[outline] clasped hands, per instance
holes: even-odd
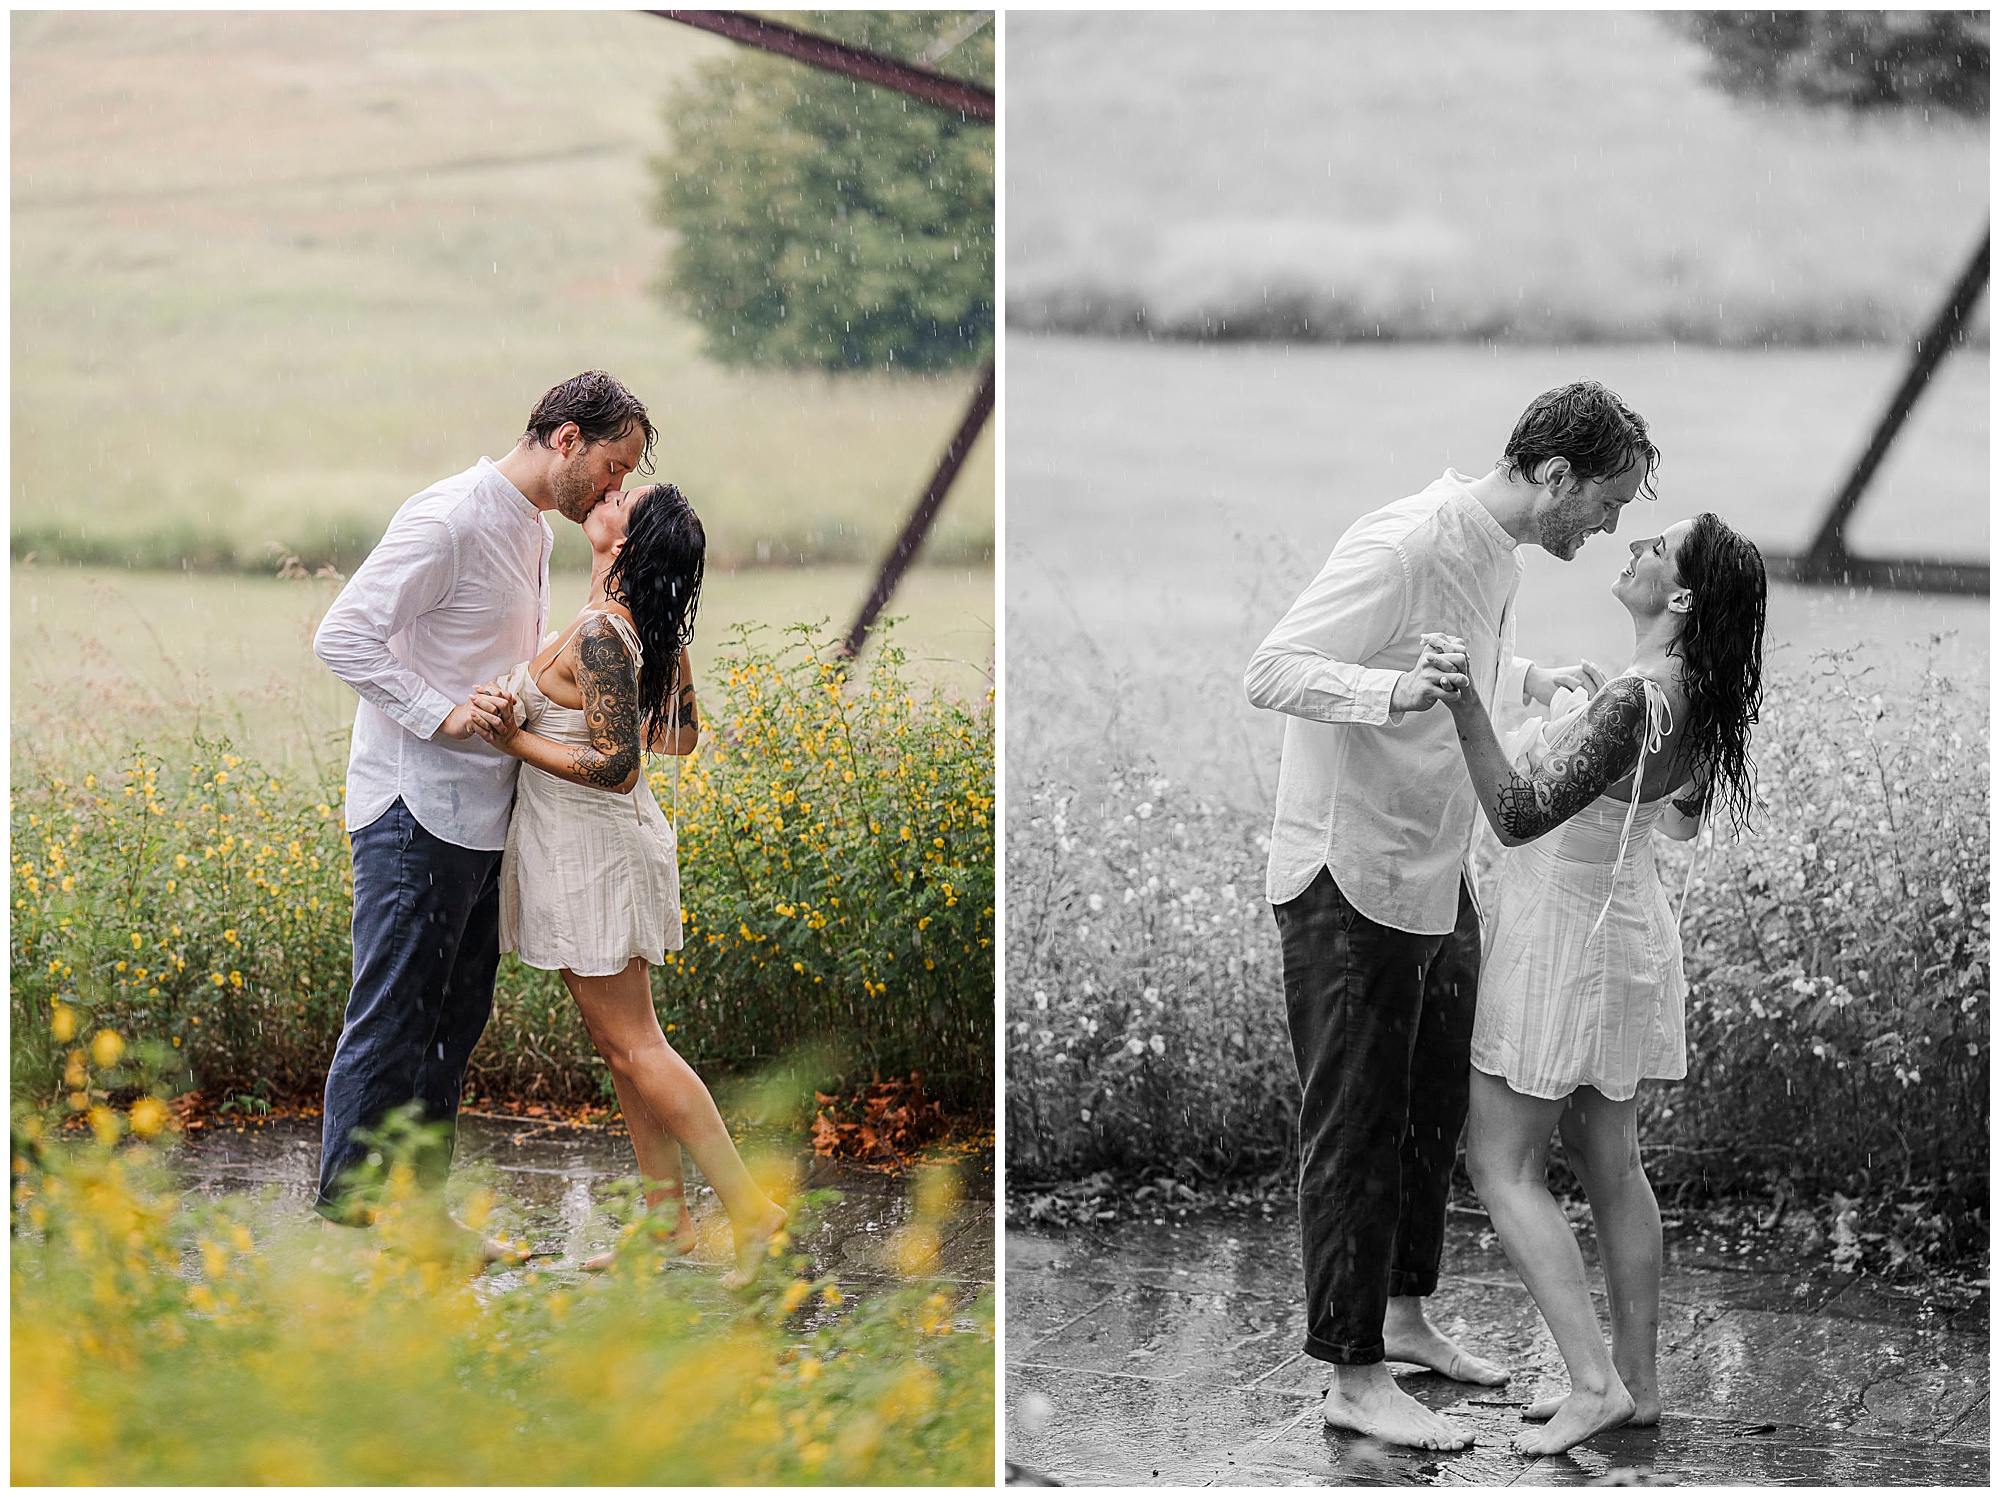
[[[498,680],[475,686],[466,702],[453,708],[437,731],[440,736],[460,740],[476,736],[490,744],[502,747],[518,730],[514,714],[517,700]]]
[[[1443,633],[1424,633],[1416,666],[1399,677],[1391,693],[1391,712],[1425,711],[1440,701],[1457,714],[1483,707],[1469,674],[1469,656],[1463,639]],[[1606,680],[1601,668],[1586,660],[1575,666],[1551,668],[1529,665],[1525,682],[1529,697],[1547,706],[1559,688],[1579,689],[1593,696]]]
[[[1475,707],[1480,703],[1469,674],[1469,659],[1464,641],[1454,636],[1440,633],[1425,633],[1420,637],[1421,647],[1416,665],[1397,679],[1391,693],[1390,710],[1394,713],[1427,710],[1441,701],[1455,711],[1464,710],[1467,703]]]

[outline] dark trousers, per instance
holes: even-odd
[[[321,1166],[315,1210],[334,1219],[346,1216],[340,1177],[365,1157],[368,1147],[353,1137],[354,1129],[374,1127],[386,1113],[413,1101],[421,1102],[424,1119],[448,1125],[444,1149],[416,1161],[425,1184],[440,1185],[447,1169],[465,1066],[490,1016],[498,959],[499,851],[471,850],[443,841],[424,829],[399,798],[380,817],[351,836],[354,870],[353,981],[340,1039],[326,1082]]]
[[[1470,1047],[1481,943],[1476,907],[1462,881],[1456,930],[1448,936],[1418,935],[1378,925],[1355,910],[1324,868],[1301,896],[1273,908],[1281,937],[1289,1029],[1301,1083],[1299,1200],[1307,1306],[1306,1353],[1325,1362],[1359,1366],[1384,1359],[1383,1322],[1388,1297],[1431,1295],[1437,1285],[1450,1177],[1468,1108]]]

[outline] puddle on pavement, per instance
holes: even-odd
[[[623,1128],[461,1115],[449,1197],[457,1202],[478,1185],[490,1186],[498,1199],[495,1224],[513,1236],[526,1238],[537,1254],[529,1266],[542,1275],[579,1274],[582,1259],[612,1244],[617,1227],[605,1209],[615,1183],[636,1177],[637,1165]],[[796,1240],[818,1274],[832,1274],[855,1301],[882,1287],[901,1282],[894,1259],[895,1234],[909,1221],[908,1178],[808,1155],[801,1158],[802,1188],[837,1196]],[[188,1194],[212,1199],[234,1194],[260,1199],[266,1210],[305,1219],[313,1198],[320,1147],[317,1119],[276,1119],[189,1134],[171,1161]],[[966,1304],[994,1279],[991,1151],[959,1158],[963,1205],[941,1232],[937,1259],[920,1275]],[[724,1269],[728,1243],[727,1219],[716,1197],[689,1163],[689,1200],[702,1243],[694,1268]],[[519,1281],[521,1272],[489,1270],[480,1283],[500,1293]],[[739,1140],[747,1153],[776,1141],[752,1135]]]
[[[1068,1483],[1130,1485],[1402,1484],[1571,1485],[1635,1470],[1685,1483],[1986,1484],[1989,1295],[1981,1285],[1941,1284],[1929,1291],[1840,1274],[1773,1241],[1744,1256],[1694,1232],[1669,1245],[1661,1314],[1660,1377],[1667,1408],[1658,1431],[1614,1431],[1562,1457],[1529,1461],[1509,1449],[1528,1398],[1564,1386],[1562,1364],[1545,1323],[1479,1215],[1453,1213],[1440,1283],[1427,1308],[1441,1329],[1514,1370],[1512,1386],[1489,1391],[1398,1366],[1405,1391],[1469,1429],[1476,1445],[1452,1456],[1412,1452],[1330,1432],[1317,1417],[1326,1369],[1303,1355],[1296,1227],[1284,1216],[1212,1211],[1177,1220],[1140,1218],[1067,1230],[1010,1229],[1007,1233],[1008,1460]],[[1594,1287],[1603,1287],[1586,1239]]]

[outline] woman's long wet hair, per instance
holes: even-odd
[[[681,652],[691,639],[704,571],[705,534],[699,518],[674,484],[656,484],[639,491],[629,508],[625,541],[605,577],[606,595],[628,607],[643,650],[637,690],[647,738],[670,723],[672,703],[680,687],[679,666]]]
[[[1766,574],[1759,549],[1710,512],[1697,515],[1674,560],[1680,580],[1692,595],[1692,605],[1673,650],[1683,661],[1682,684],[1690,706],[1684,731],[1690,767],[1703,794],[1707,814],[1722,810],[1738,832],[1747,826],[1755,803],[1754,770],[1749,758],[1750,727],[1758,721],[1762,692],[1761,674],[1766,603]]]

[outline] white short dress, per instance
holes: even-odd
[[[1641,1079],[1681,1080],[1686,1075],[1684,1008],[1687,989],[1677,919],[1658,875],[1651,831],[1678,790],[1638,805],[1601,796],[1565,823],[1535,841],[1502,851],[1485,886],[1485,933],[1471,1053],[1472,1066],[1526,1095],[1557,1100],[1588,1084],[1613,1101],[1631,1098]],[[1554,737],[1588,706],[1582,692],[1560,694],[1548,721],[1534,719],[1510,736],[1508,746],[1524,769],[1540,763]],[[1648,735],[1635,780],[1673,729],[1664,691],[1647,679]]]
[[[516,952],[524,964],[546,970],[567,969],[581,976],[608,976],[622,971],[636,955],[657,966],[667,951],[680,949],[683,941],[675,835],[642,773],[632,791],[621,794],[578,786],[525,763],[521,766],[500,874],[500,950]],[[584,712],[557,704],[543,693],[525,661],[503,680],[526,712],[520,726],[556,743],[590,745]],[[606,612],[638,662],[641,646],[631,624],[618,614]]]

